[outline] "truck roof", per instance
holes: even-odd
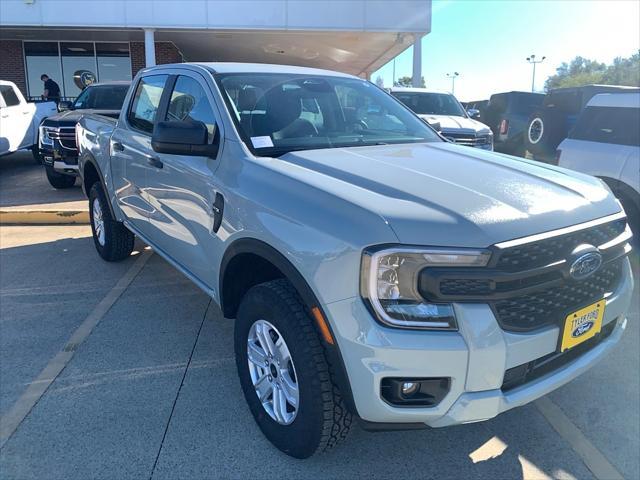
[[[191,65],[203,67],[214,73],[282,73],[311,75],[334,76],[349,78],[360,78],[349,74],[328,70],[306,67],[274,64],[229,62],[185,62],[187,63],[168,64],[158,65],[162,67],[178,67],[187,65]]]
[[[431,89],[416,87],[393,87],[389,88],[390,93],[391,92],[419,93],[443,94],[451,95],[451,92],[440,90]]]

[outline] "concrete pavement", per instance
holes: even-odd
[[[34,478],[356,478],[594,478],[565,432],[555,430],[535,404],[513,410],[487,422],[444,429],[405,432],[367,433],[356,427],[345,443],[332,452],[300,462],[283,455],[264,439],[246,407],[235,371],[232,336],[233,326],[203,293],[159,257],[153,254],[76,350],[68,363],[0,451],[0,476],[11,479]],[[101,262],[94,250],[88,226],[1,227],[0,236],[0,414],[6,415],[50,360],[67,345],[69,338],[131,269],[139,254],[119,264]],[[638,306],[637,295],[626,334],[620,346],[608,358],[581,377],[548,396],[561,413],[610,464],[627,479],[640,477],[639,351]]]
[[[30,151],[20,151],[0,159],[0,225],[15,224],[25,225],[54,224],[89,224],[88,203],[81,190],[79,182],[72,188],[59,190],[52,187],[47,180],[44,167],[35,163]]]

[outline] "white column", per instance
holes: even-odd
[[[413,64],[412,83],[413,87],[421,87],[422,67],[422,37],[416,36],[413,46]]]
[[[144,29],[145,37],[145,63],[147,67],[155,66],[156,64],[155,50],[154,29]]]

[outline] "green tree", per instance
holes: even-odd
[[[404,76],[399,78],[394,82],[394,86],[399,87],[412,87],[412,77],[410,76]],[[424,77],[421,77],[421,86],[423,89],[426,85],[425,82]]]
[[[575,58],[569,63],[563,62],[556,70],[556,74],[549,77],[545,84],[545,89],[548,90],[561,87],[581,86],[591,84],[623,85],[634,86],[640,86],[640,53],[637,53],[628,58],[616,57],[611,65],[608,65],[579,56]]]

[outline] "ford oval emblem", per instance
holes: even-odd
[[[576,327],[572,333],[572,337],[576,338],[588,332],[594,326],[594,322],[590,321],[586,321],[588,322],[583,323]]]
[[[582,255],[573,262],[570,267],[569,273],[571,277],[577,280],[581,280],[587,278],[598,270],[602,263],[602,257],[600,253],[592,251]]]

